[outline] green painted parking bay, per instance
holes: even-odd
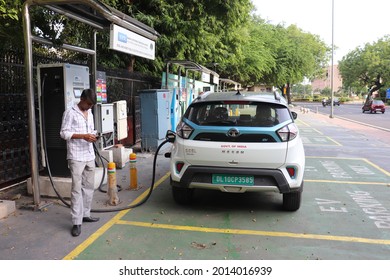
[[[388,203],[389,185],[390,174],[364,158],[306,157],[305,183],[301,208],[295,212],[282,211],[282,196],[277,193],[255,193],[233,194],[201,190],[196,191],[194,204],[180,207],[173,201],[168,175],[161,180],[148,202],[142,206],[129,211],[122,211],[82,244],[68,255],[64,259],[146,259],[150,260],[171,259],[371,259],[390,259],[390,207]]]
[[[349,158],[327,157],[306,156],[305,177],[305,182],[340,182],[354,184],[358,185],[362,184],[369,185],[381,185],[388,186],[390,183],[390,174],[378,166],[363,158]]]
[[[331,146],[341,146],[341,144],[331,138],[327,136],[320,136],[306,135],[301,135],[301,138],[304,145],[312,145]]]
[[[365,243],[370,244],[382,244],[388,247],[383,249],[387,252],[381,257],[390,257],[390,207],[388,203],[388,196],[390,189],[386,186],[378,186],[374,188],[368,184],[345,184],[341,182],[306,182],[305,187],[303,200],[306,207],[306,211],[308,222],[317,224],[318,229],[311,228],[310,233],[319,232],[333,236],[334,241],[340,236],[349,237],[351,242]],[[303,207],[301,210],[305,211],[305,207]],[[351,250],[351,255],[355,249]]]
[[[241,195],[216,192],[208,192],[209,196],[198,199],[194,205],[178,207],[172,200],[170,190],[165,184],[157,189],[150,202],[139,208],[122,213],[110,223],[110,227],[97,233],[95,240],[86,247],[69,255],[76,259],[152,259],[156,260],[165,259],[311,259],[390,259],[390,213],[386,201],[387,188],[372,191],[369,185],[355,185],[336,182],[319,183],[307,182],[305,186],[302,206],[297,212],[284,212],[277,206],[281,201],[279,194],[262,194],[250,193]]]
[[[314,128],[307,125],[308,124],[302,125],[303,124],[299,125],[300,134],[302,141],[304,145],[311,145],[332,146],[340,146],[342,145],[335,140],[330,137],[326,136],[320,131]]]
[[[314,179],[308,179],[305,184],[301,208],[295,212],[286,212],[281,209],[282,195],[275,193],[257,193],[235,194],[199,190],[193,205],[179,206],[173,202],[168,180],[163,181],[154,191],[148,202],[141,207],[120,213],[93,236],[94,238],[72,252],[65,258],[85,259],[268,259],[390,259],[390,211],[387,201],[389,189],[384,183],[373,189],[372,183],[358,184],[351,181],[329,180],[317,180],[311,176],[307,176]],[[333,160],[345,169],[349,166],[360,166],[368,174],[367,169],[388,179],[388,175],[365,159],[307,158],[309,166],[314,166],[317,160]],[[295,254],[289,255],[290,250]]]
[[[299,126],[299,130],[301,135],[323,135],[323,133],[316,129],[311,127],[301,126]]]

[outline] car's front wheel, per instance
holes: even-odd
[[[176,203],[184,205],[190,204],[192,202],[193,194],[194,189],[184,188],[180,187],[172,186],[172,191],[173,197]]]
[[[301,191],[297,191],[299,192],[285,193],[283,195],[283,209],[287,211],[296,211],[300,208],[301,202],[302,193]]]

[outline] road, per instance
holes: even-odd
[[[334,106],[333,115],[335,117],[345,118],[351,120],[369,125],[378,127],[383,128],[390,131],[390,113],[388,105],[386,108],[387,111],[384,114],[380,113],[372,114],[368,112],[362,113],[362,104],[358,104],[342,104],[339,106]],[[330,117],[331,111],[331,107],[329,106],[323,107],[320,102],[302,103],[297,102],[293,105],[305,107],[311,110],[311,111],[329,115]]]

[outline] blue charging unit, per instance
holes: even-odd
[[[165,139],[166,132],[171,129],[171,95],[168,89],[151,89],[147,90],[138,91],[140,99],[141,113],[141,147],[143,151],[147,151],[149,152],[156,151],[158,147]]]

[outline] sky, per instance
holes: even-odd
[[[363,47],[367,43],[371,43],[375,42],[386,35],[390,35],[390,1],[386,0],[333,0],[334,4],[333,23],[333,42],[335,47],[334,54],[334,64],[341,60],[344,55],[358,47]],[[257,10],[255,13],[272,24],[277,24],[281,23],[287,26],[292,24],[296,25],[305,32],[318,35],[328,46],[332,46],[332,0],[251,0]]]

